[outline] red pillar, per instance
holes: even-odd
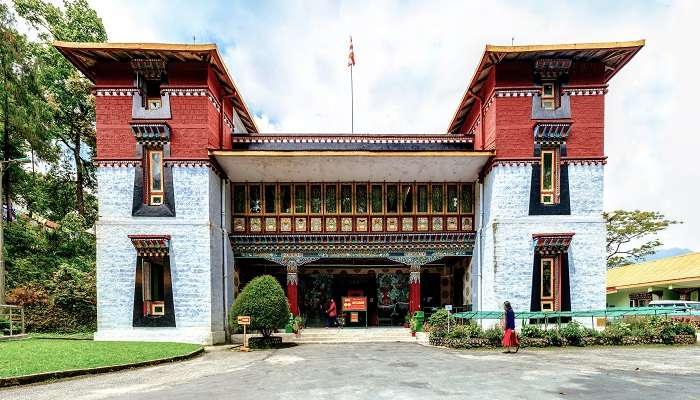
[[[296,316],[299,315],[298,300],[298,275],[296,266],[287,266],[287,297],[291,313]]]
[[[409,311],[411,315],[416,311],[419,311],[421,308],[421,297],[420,274],[420,266],[410,266],[409,283]]]

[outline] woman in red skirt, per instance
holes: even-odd
[[[517,353],[519,349],[519,343],[516,331],[515,330],[515,319],[514,312],[509,302],[505,300],[504,305],[504,333],[502,342],[503,346],[507,349],[504,353],[511,353],[511,347],[515,347],[515,353]]]

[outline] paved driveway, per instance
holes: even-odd
[[[522,399],[568,398],[573,399],[700,399],[700,346],[679,347],[570,349],[556,350],[524,350],[516,355],[501,354],[497,351],[460,351],[440,349],[407,343],[369,344],[305,345],[279,350],[242,353],[218,349],[186,362],[62,381],[55,383],[0,390],[0,399],[66,399],[75,400],[120,398],[157,400],[198,399],[292,399],[296,400],[329,399],[429,399],[435,398]]]

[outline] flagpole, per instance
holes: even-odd
[[[350,68],[350,72],[351,90],[351,133],[354,133],[354,99],[353,86],[354,88],[353,81],[353,67],[351,64]]]

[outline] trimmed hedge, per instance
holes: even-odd
[[[549,347],[607,345],[671,344],[695,344],[697,340],[694,326],[686,322],[660,317],[625,319],[613,321],[601,332],[585,327],[577,321],[545,330],[536,325],[526,325],[522,327],[520,334],[520,341],[521,347]],[[452,325],[448,333],[445,317],[443,326],[441,316],[434,320],[429,329],[429,341],[431,345],[466,349],[480,347],[500,347],[503,333],[501,329],[493,328],[483,331],[477,324]]]
[[[273,276],[266,275],[255,278],[249,282],[238,296],[231,308],[230,317],[230,324],[234,332],[237,327],[237,316],[251,316],[251,322],[250,329],[259,331],[264,337],[268,337],[276,330],[284,327],[289,318],[290,312],[288,302],[284,292],[280,284]]]

